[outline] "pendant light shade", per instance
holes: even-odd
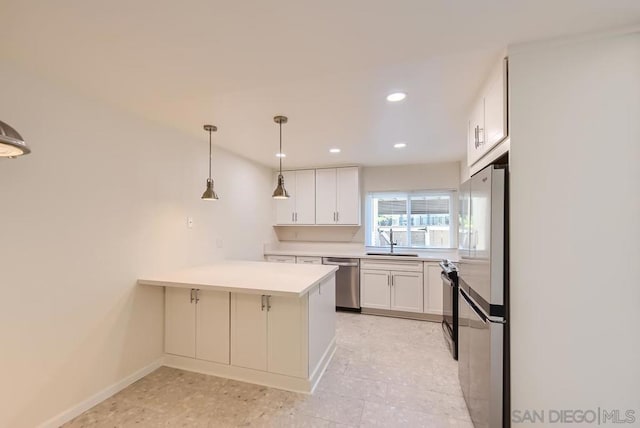
[[[214,189],[214,183],[211,177],[212,150],[212,132],[217,132],[217,127],[213,125],[204,125],[204,130],[209,132],[209,175],[206,184],[206,189],[200,198],[203,200],[208,200],[212,201],[220,199],[219,198]]]
[[[11,157],[11,158],[23,155],[29,154],[31,151],[19,133],[13,128],[0,120],[0,157]]]
[[[275,199],[288,199],[289,195],[287,191],[284,186],[284,178],[282,174],[278,174],[278,183],[276,188],[273,193],[272,197]]]
[[[282,157],[284,156],[279,156],[279,170],[278,181],[277,186],[272,195],[273,199],[288,199],[289,195],[285,187],[284,178],[282,174]],[[282,125],[288,122],[288,118],[284,116],[275,116],[273,121],[279,124],[280,144],[280,148],[279,153],[282,154]]]

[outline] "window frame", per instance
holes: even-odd
[[[458,217],[457,213],[458,203],[457,189],[425,189],[421,190],[391,191],[368,191],[365,196],[365,246],[379,248],[388,248],[372,244],[372,239],[374,224],[372,202],[376,196],[395,197],[405,198],[407,206],[407,225],[401,228],[399,225],[397,230],[408,234],[408,238],[409,246],[397,246],[396,248],[400,249],[424,251],[437,250],[446,250],[457,249],[458,245]],[[411,204],[411,198],[418,196],[449,196],[449,247],[419,246],[411,246],[411,212],[409,211]],[[394,231],[397,229],[394,225]]]

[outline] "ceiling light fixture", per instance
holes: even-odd
[[[337,148],[332,148],[328,151],[331,153],[332,153],[336,154],[341,152],[341,149]]]
[[[19,133],[13,128],[0,120],[0,157],[5,157],[14,158],[18,156],[29,154],[31,151]]]
[[[205,124],[203,127],[205,131],[209,131],[209,175],[206,184],[206,189],[201,198],[203,200],[218,200],[219,198],[214,189],[214,183],[211,177],[212,150],[212,132],[217,132],[217,126]]]
[[[286,156],[286,154],[284,153],[276,153],[276,155],[275,156],[279,158],[285,158]]]
[[[390,94],[386,97],[387,101],[394,102],[396,102],[401,101],[405,99],[407,94],[403,92],[396,92]]]
[[[272,195],[273,199],[288,199],[289,195],[284,186],[284,178],[282,174],[282,155],[279,158],[279,170],[278,181],[277,186]],[[278,154],[283,154],[282,149],[282,124],[286,124],[288,122],[288,118],[284,116],[275,116],[273,121],[279,125],[279,139],[280,143],[279,150]]]
[[[404,148],[408,145],[407,144],[403,142],[398,142],[400,143],[395,143],[393,147],[397,149]]]

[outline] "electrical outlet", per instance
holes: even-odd
[[[193,217],[187,217],[187,227],[190,229],[192,229],[194,224]]]

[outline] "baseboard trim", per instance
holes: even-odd
[[[311,379],[289,376],[252,369],[213,362],[169,354],[165,354],[164,365],[169,367],[231,379],[295,392],[306,393],[311,393],[314,386]]]
[[[138,370],[119,381],[111,385],[95,394],[83,401],[66,410],[46,421],[38,426],[40,428],[57,428],[88,410],[103,401],[127,387],[136,381],[142,378],[157,369],[163,365],[164,358],[159,358],[150,364]]]
[[[392,317],[410,319],[426,321],[435,322],[442,322],[443,318],[442,315],[426,313],[417,313],[400,311],[368,308],[363,307],[361,311],[362,314]]]

